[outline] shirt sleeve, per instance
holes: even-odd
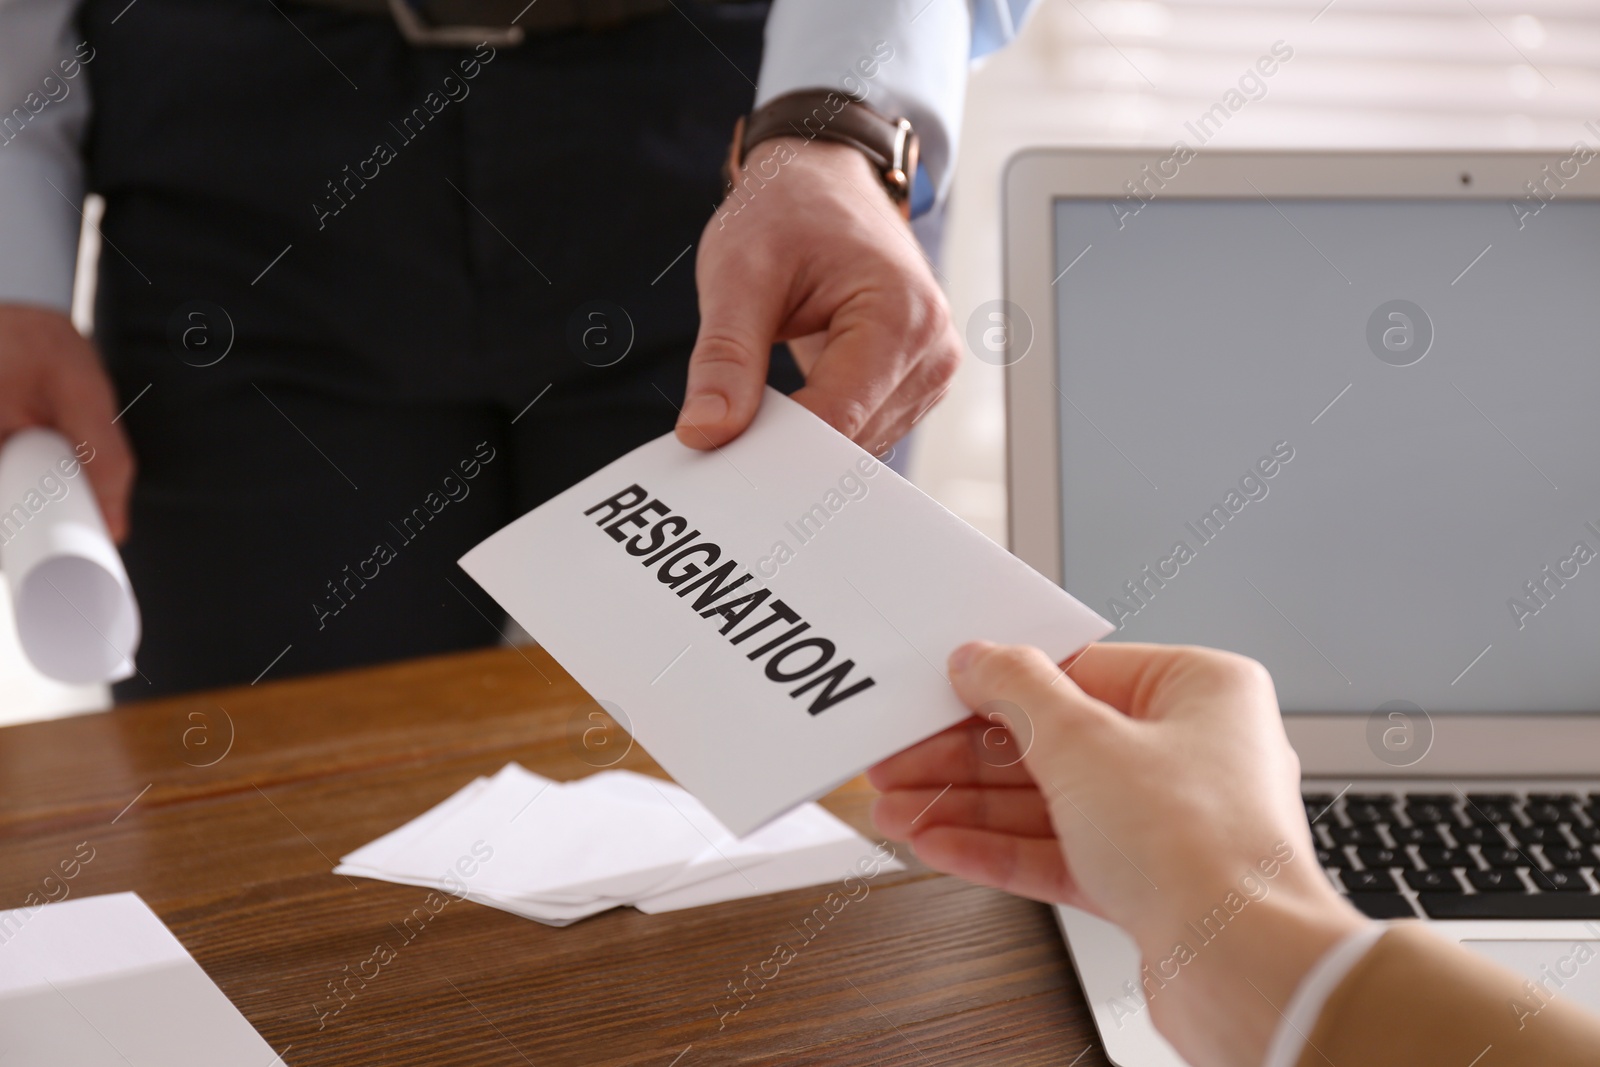
[[[1347,936],[1327,950],[1297,986],[1269,1045],[1263,1067],[1296,1067],[1308,1037],[1315,1026],[1330,995],[1387,930],[1386,925],[1374,922]]]
[[[914,208],[925,208],[947,191],[962,114],[974,23],[967,0],[773,0],[766,28],[766,42],[755,105],[797,89],[833,89],[861,100],[883,113],[908,118],[919,135],[924,205],[913,195]]]
[[[80,146],[89,108],[87,65],[94,53],[76,32],[74,18],[78,4],[61,0],[0,0],[0,165],[0,303],[27,303],[70,311],[85,173]]]
[[[972,0],[972,39],[971,50],[972,58],[977,59],[1004,46],[1012,40],[1020,29],[1028,13],[1034,7],[1034,0]]]

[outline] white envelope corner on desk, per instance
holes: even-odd
[[[637,448],[489,537],[459,563],[597,699],[621,709],[627,727],[656,760],[737,835],[747,834],[793,807],[827,792],[882,759],[970,715],[947,683],[944,664],[950,651],[972,638],[1035,645],[1060,660],[1111,631],[1111,625],[784,395],[768,388],[753,426],[721,450],[693,451],[668,434]]]
[[[125,892],[0,911],[0,1064],[63,1067],[127,1067],[131,1064],[167,1067],[283,1067],[284,1063],[148,906],[135,893]]]

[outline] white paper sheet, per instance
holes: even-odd
[[[386,863],[399,855],[410,840],[451,813],[462,809],[489,786],[490,779],[480,776],[417,818],[361,847],[343,858],[342,864],[366,866],[375,869],[385,869]],[[509,763],[508,768],[517,766]]]
[[[462,558],[461,565],[596,698],[621,706],[634,735],[659,763],[740,836],[970,714],[948,686],[944,666],[949,652],[970,639],[1033,644],[1060,660],[1112,630],[1111,625],[786,397],[769,389],[753,426],[718,451],[696,452],[667,435],[624,456],[493,535]],[[741,619],[733,607],[743,596],[764,594]],[[669,546],[694,530],[677,551],[658,559],[652,545]],[[701,569],[678,586],[666,583],[692,567]],[[731,561],[735,565],[718,580],[707,576]],[[803,623],[789,641],[763,647]],[[778,601],[797,616],[793,622],[779,616]],[[809,674],[803,668],[830,652]]]
[[[562,785],[499,774],[470,804],[448,814],[409,841],[403,856],[391,857],[387,866],[396,873],[422,878],[437,877],[454,870],[473,891],[534,899],[549,891],[588,900],[598,896],[624,896],[650,889],[702,850],[706,841],[698,830],[671,808],[644,808],[577,784]],[[463,856],[474,858],[472,871],[462,869]],[[627,849],[613,847],[619,835],[626,835]]]
[[[130,1064],[170,1067],[276,1067],[283,1062],[137,895],[122,892],[0,913],[0,1063],[60,1067],[126,1067]]]
[[[109,536],[82,463],[66,439],[51,430],[31,429],[12,434],[0,448],[0,566],[9,584],[19,640],[30,662],[45,676],[73,684],[105,683],[132,676],[140,632],[140,618],[134,595],[119,555]]]
[[[634,902],[635,907],[648,915],[841,881],[859,861],[873,855],[873,846],[840,820],[813,803],[801,807],[736,842],[762,850],[759,856],[742,857],[710,849],[686,869],[684,876],[658,887],[649,895]],[[895,860],[876,862],[880,873],[905,869]]]

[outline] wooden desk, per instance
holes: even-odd
[[[1105,1064],[1049,909],[931,873],[901,849],[910,871],[876,878],[868,894],[841,910],[738,1015],[718,1018],[736,1004],[728,987],[769,957],[823,899],[826,886],[652,917],[621,908],[559,930],[468,902],[450,900],[426,925],[403,926],[428,891],[330,874],[336,858],[422,812],[477,775],[493,773],[509,760],[561,780],[588,774],[581,738],[592,705],[579,687],[540,650],[501,649],[127,706],[108,713],[0,729],[0,908],[22,907],[29,896],[137,891],[289,1065],[644,1065],[690,1067],[716,1063],[922,1065]],[[824,801],[831,810],[868,835],[869,787],[858,780]],[[382,943],[394,957],[341,1002],[330,989],[362,968]],[[57,865],[92,850],[92,858],[64,883]],[[660,773],[636,747],[618,765]]]

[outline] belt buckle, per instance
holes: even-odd
[[[407,0],[387,0],[388,9],[405,40],[412,45],[426,47],[470,47],[485,43],[495,47],[511,47],[521,44],[526,36],[522,26],[484,27],[465,25],[436,26],[425,22]]]

